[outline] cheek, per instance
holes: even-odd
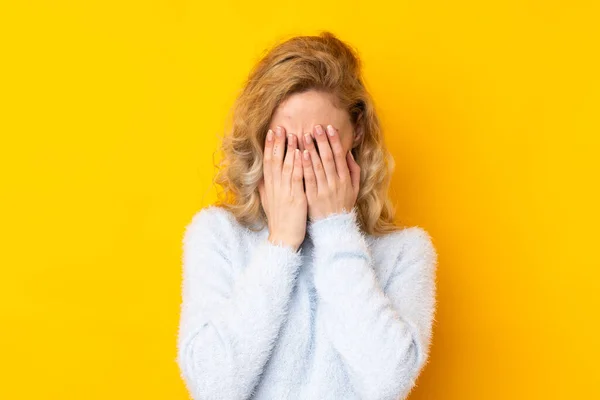
[[[314,146],[316,152],[319,156],[320,158],[320,152],[319,147],[316,140],[313,135],[312,139],[313,143],[313,147]],[[312,156],[312,153],[311,154]]]
[[[346,153],[351,150],[352,146],[352,141],[353,141],[352,137],[348,137],[348,135],[343,142],[343,148],[345,152]]]

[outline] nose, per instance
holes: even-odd
[[[315,140],[313,133],[309,131],[304,131],[306,132],[302,132],[295,134],[297,135],[298,143],[298,148],[303,152],[306,147],[305,138],[305,134],[309,135],[313,144],[316,148],[318,154],[318,147]]]
[[[315,139],[314,134],[310,131],[306,131],[298,130],[293,133],[290,131],[287,132],[289,133],[296,136],[298,147],[301,152],[303,152],[306,148],[306,146],[304,136],[306,134],[310,135],[311,141],[312,141],[312,145],[315,147],[317,155],[320,156],[320,153],[319,148]],[[285,147],[284,155],[284,157],[287,152],[287,144]],[[288,139],[286,137],[286,145]]]
[[[301,132],[297,134],[296,134],[298,141],[297,139],[298,145],[298,149],[299,147],[300,151],[303,151],[306,147],[304,140],[304,134],[307,132]]]

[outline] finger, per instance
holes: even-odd
[[[317,145],[319,149],[320,158],[324,169],[327,181],[330,186],[335,183],[338,176],[337,174],[335,162],[333,156],[332,150],[330,146],[329,141],[326,134],[321,125],[316,125],[315,128]]]
[[[292,193],[295,197],[304,195],[303,180],[303,173],[302,158],[300,150],[296,147],[293,152],[294,152],[294,165],[292,179]]]
[[[273,146],[272,167],[272,182],[275,187],[279,187],[281,184],[281,174],[283,166],[282,165],[286,143],[285,134],[284,128],[278,125],[275,130],[275,137]]]
[[[327,178],[325,174],[324,168],[317,150],[314,139],[310,133],[304,134],[305,145],[305,149],[309,150],[311,165],[314,173],[317,186],[316,194],[322,189],[327,188]]]
[[[297,147],[297,143],[296,135],[292,134],[287,134],[287,148],[285,158],[283,165],[281,176],[281,181],[282,187],[286,188],[288,194],[291,193],[292,185],[292,175],[294,167],[294,162],[295,150]]]
[[[266,136],[264,153],[263,156],[263,170],[264,184],[268,193],[271,190],[272,178],[272,171],[274,136],[274,132],[270,129],[269,129]]]
[[[355,160],[351,150],[349,150],[346,159],[348,163],[349,173],[351,178],[352,186],[354,190],[354,194],[357,195],[359,191],[360,177],[360,166]]]
[[[327,125],[327,130],[329,141],[333,155],[337,173],[340,180],[340,182],[346,182],[350,180],[350,176],[345,152],[342,144],[340,138],[339,132],[331,125]]]
[[[313,199],[317,197],[318,191],[318,187],[315,173],[313,169],[313,165],[311,160],[310,151],[305,148],[303,155],[303,159],[302,163],[306,195],[308,199]]]

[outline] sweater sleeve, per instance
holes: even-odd
[[[331,215],[323,219],[309,223],[308,231],[314,243],[314,284],[324,315],[325,330],[339,356],[343,367],[347,372],[354,390],[365,400],[402,399],[407,397],[428,357],[436,298],[435,275],[438,256],[428,233],[420,227],[412,227],[390,234],[389,251],[393,254],[400,254],[393,261],[391,277],[382,287],[373,268],[374,259],[357,222],[356,208],[350,211]]]
[[[301,254],[288,246],[273,244],[264,238],[244,265],[234,265],[236,252],[241,251],[230,221],[222,212],[212,206],[199,211],[186,228],[183,243],[183,271],[181,312],[177,344],[178,349],[176,362],[188,390],[194,399],[248,399],[253,392],[271,352],[286,314],[289,300],[301,261]]]

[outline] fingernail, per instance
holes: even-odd
[[[304,159],[307,160],[309,159],[309,154],[308,150],[305,149],[303,152]]]
[[[316,129],[318,135],[322,135],[324,132],[321,126],[319,124],[318,126],[317,124]]]
[[[305,133],[304,136],[305,142],[306,144],[310,144],[312,141],[312,139],[310,133]]]
[[[267,139],[268,141],[272,141],[273,139],[273,131],[270,129],[269,128],[267,135]]]
[[[291,134],[287,134],[287,136],[288,144],[291,145],[292,143],[293,138],[291,137],[294,136],[290,133]]]
[[[279,137],[283,136],[282,135],[282,130],[280,126],[277,126],[276,129],[276,135]]]
[[[335,130],[332,125],[328,125],[327,128],[327,129],[329,136],[334,136],[335,132]]]

